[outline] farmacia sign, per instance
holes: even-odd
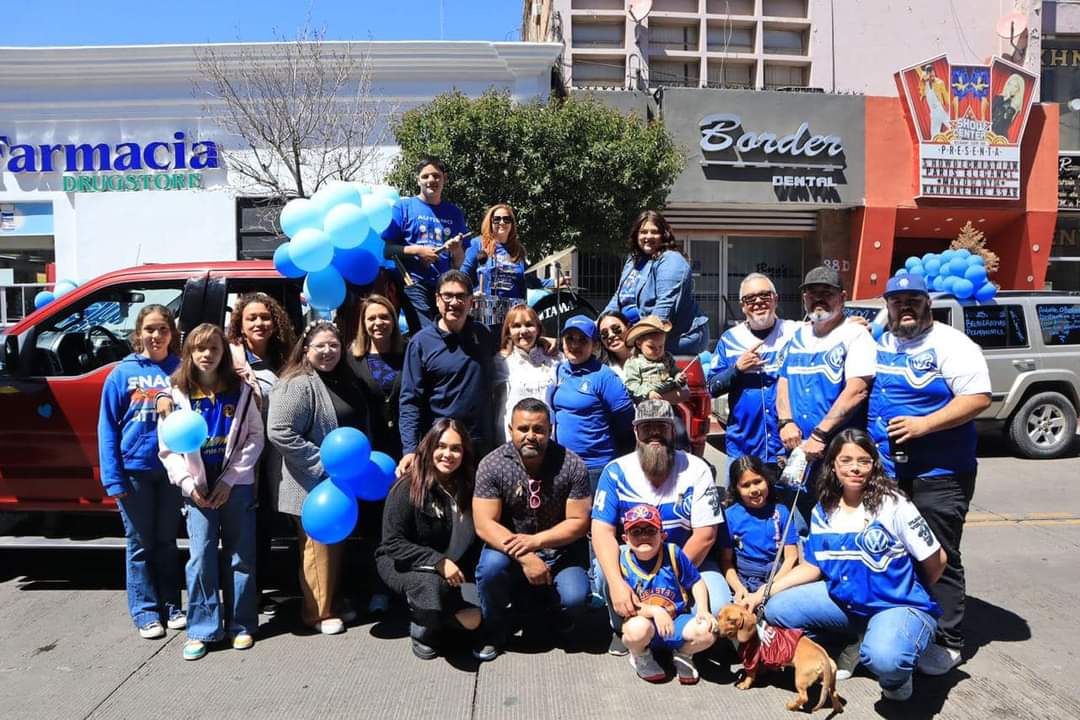
[[[64,172],[62,182],[64,192],[110,192],[196,189],[202,187],[202,171],[220,168],[219,150],[213,141],[189,141],[183,131],[176,131],[171,142],[155,141],[144,144],[129,142],[114,144],[28,144],[12,143],[9,136],[0,134],[0,167],[13,174]]]

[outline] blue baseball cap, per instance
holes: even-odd
[[[584,315],[577,315],[566,320],[560,333],[560,336],[565,335],[568,330],[577,330],[593,341],[596,341],[598,337],[598,331],[596,322]]]
[[[883,296],[888,297],[893,294],[905,292],[920,293],[929,296],[929,292],[922,276],[915,274],[905,274],[907,275],[895,276],[888,280]]]

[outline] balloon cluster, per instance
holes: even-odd
[[[988,281],[983,257],[966,249],[947,250],[940,254],[928,253],[921,258],[914,256],[907,258],[904,267],[895,271],[895,277],[908,274],[922,276],[928,289],[949,293],[962,300],[972,298],[982,302],[988,301],[994,297],[998,290],[997,286]]]
[[[390,224],[393,204],[400,198],[397,189],[384,185],[371,186],[342,182],[323,187],[310,198],[297,198],[289,201],[282,209],[280,216],[281,229],[291,240],[278,247],[273,256],[274,267],[285,277],[298,278],[306,276],[304,294],[311,307],[327,314],[341,305],[346,296],[346,280],[357,285],[366,285],[374,281],[380,267],[384,266],[382,233]]]
[[[353,428],[337,428],[327,435],[320,446],[320,458],[330,480],[320,482],[308,495],[301,509],[301,519],[305,532],[320,543],[331,544],[344,540],[355,527],[358,516],[357,500],[376,501],[384,499],[395,479],[396,462],[390,456],[380,452],[372,452],[369,440],[361,431]]]
[[[78,283],[73,280],[66,279],[60,281],[55,284],[52,291],[44,290],[37,293],[34,298],[34,304],[35,310],[39,309],[50,303],[55,299],[63,296],[78,287]]]

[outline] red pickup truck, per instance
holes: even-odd
[[[0,356],[0,511],[90,511],[113,510],[116,504],[105,496],[99,480],[97,425],[102,385],[115,362],[132,351],[128,341],[140,308],[151,303],[166,305],[176,312],[182,330],[204,322],[228,324],[231,304],[241,294],[260,290],[278,299],[298,327],[302,326],[301,281],[282,278],[266,260],[208,263],[147,265],[115,271],[95,278],[30,315],[3,334]],[[702,453],[711,410],[699,364],[690,370],[692,401],[682,407],[695,452]]]

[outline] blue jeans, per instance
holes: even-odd
[[[714,616],[726,605],[731,603],[733,596],[716,560],[711,557],[711,550],[710,554],[698,569],[708,589],[709,599],[709,611]],[[621,634],[624,619],[616,613],[612,605],[606,578],[598,562],[594,560],[593,571],[595,579],[599,586],[599,594],[605,598],[607,606],[611,628],[617,634]],[[628,547],[622,544],[619,549],[620,555]]]
[[[406,301],[404,309],[411,334],[414,334],[420,330],[433,324],[437,318],[437,310],[435,302],[435,292],[434,285],[429,285],[419,282],[415,282],[411,285],[404,285],[403,291]]]
[[[127,480],[132,491],[117,501],[125,530],[126,546],[126,583],[129,612],[137,628],[152,622],[163,622],[182,613],[178,565],[179,557],[176,542],[180,523],[181,495],[179,489],[170,484],[165,471],[161,470],[130,473]]]
[[[190,540],[190,557],[186,567],[188,595],[188,616],[187,635],[190,640],[213,641],[222,640],[226,630],[231,636],[243,632],[254,633],[258,625],[255,573],[256,538],[255,533],[255,499],[253,485],[238,485],[233,487],[227,502],[218,509],[200,508],[188,500],[186,506],[187,527]],[[229,560],[228,566],[219,563],[219,538],[223,556]],[[225,598],[219,600],[219,588]]]
[[[896,607],[881,611],[868,618],[845,613],[829,595],[824,580],[788,589],[772,597],[766,605],[765,617],[770,623],[789,628],[801,628],[813,634],[826,634],[851,637],[865,631],[860,650],[860,663],[876,675],[882,688],[892,690],[898,688],[906,682],[916,665],[919,657],[934,637],[936,622],[932,616],[918,609],[906,607]]]
[[[551,570],[553,584],[549,586],[534,586],[529,584],[519,563],[503,553],[486,546],[482,550],[476,570],[477,588],[483,620],[492,638],[497,642],[504,640],[507,633],[507,608],[514,596],[523,600],[531,594],[531,599],[559,609],[570,621],[576,621],[584,611],[589,591],[589,582],[585,565],[585,549],[572,547],[562,548],[555,561],[547,561]]]

